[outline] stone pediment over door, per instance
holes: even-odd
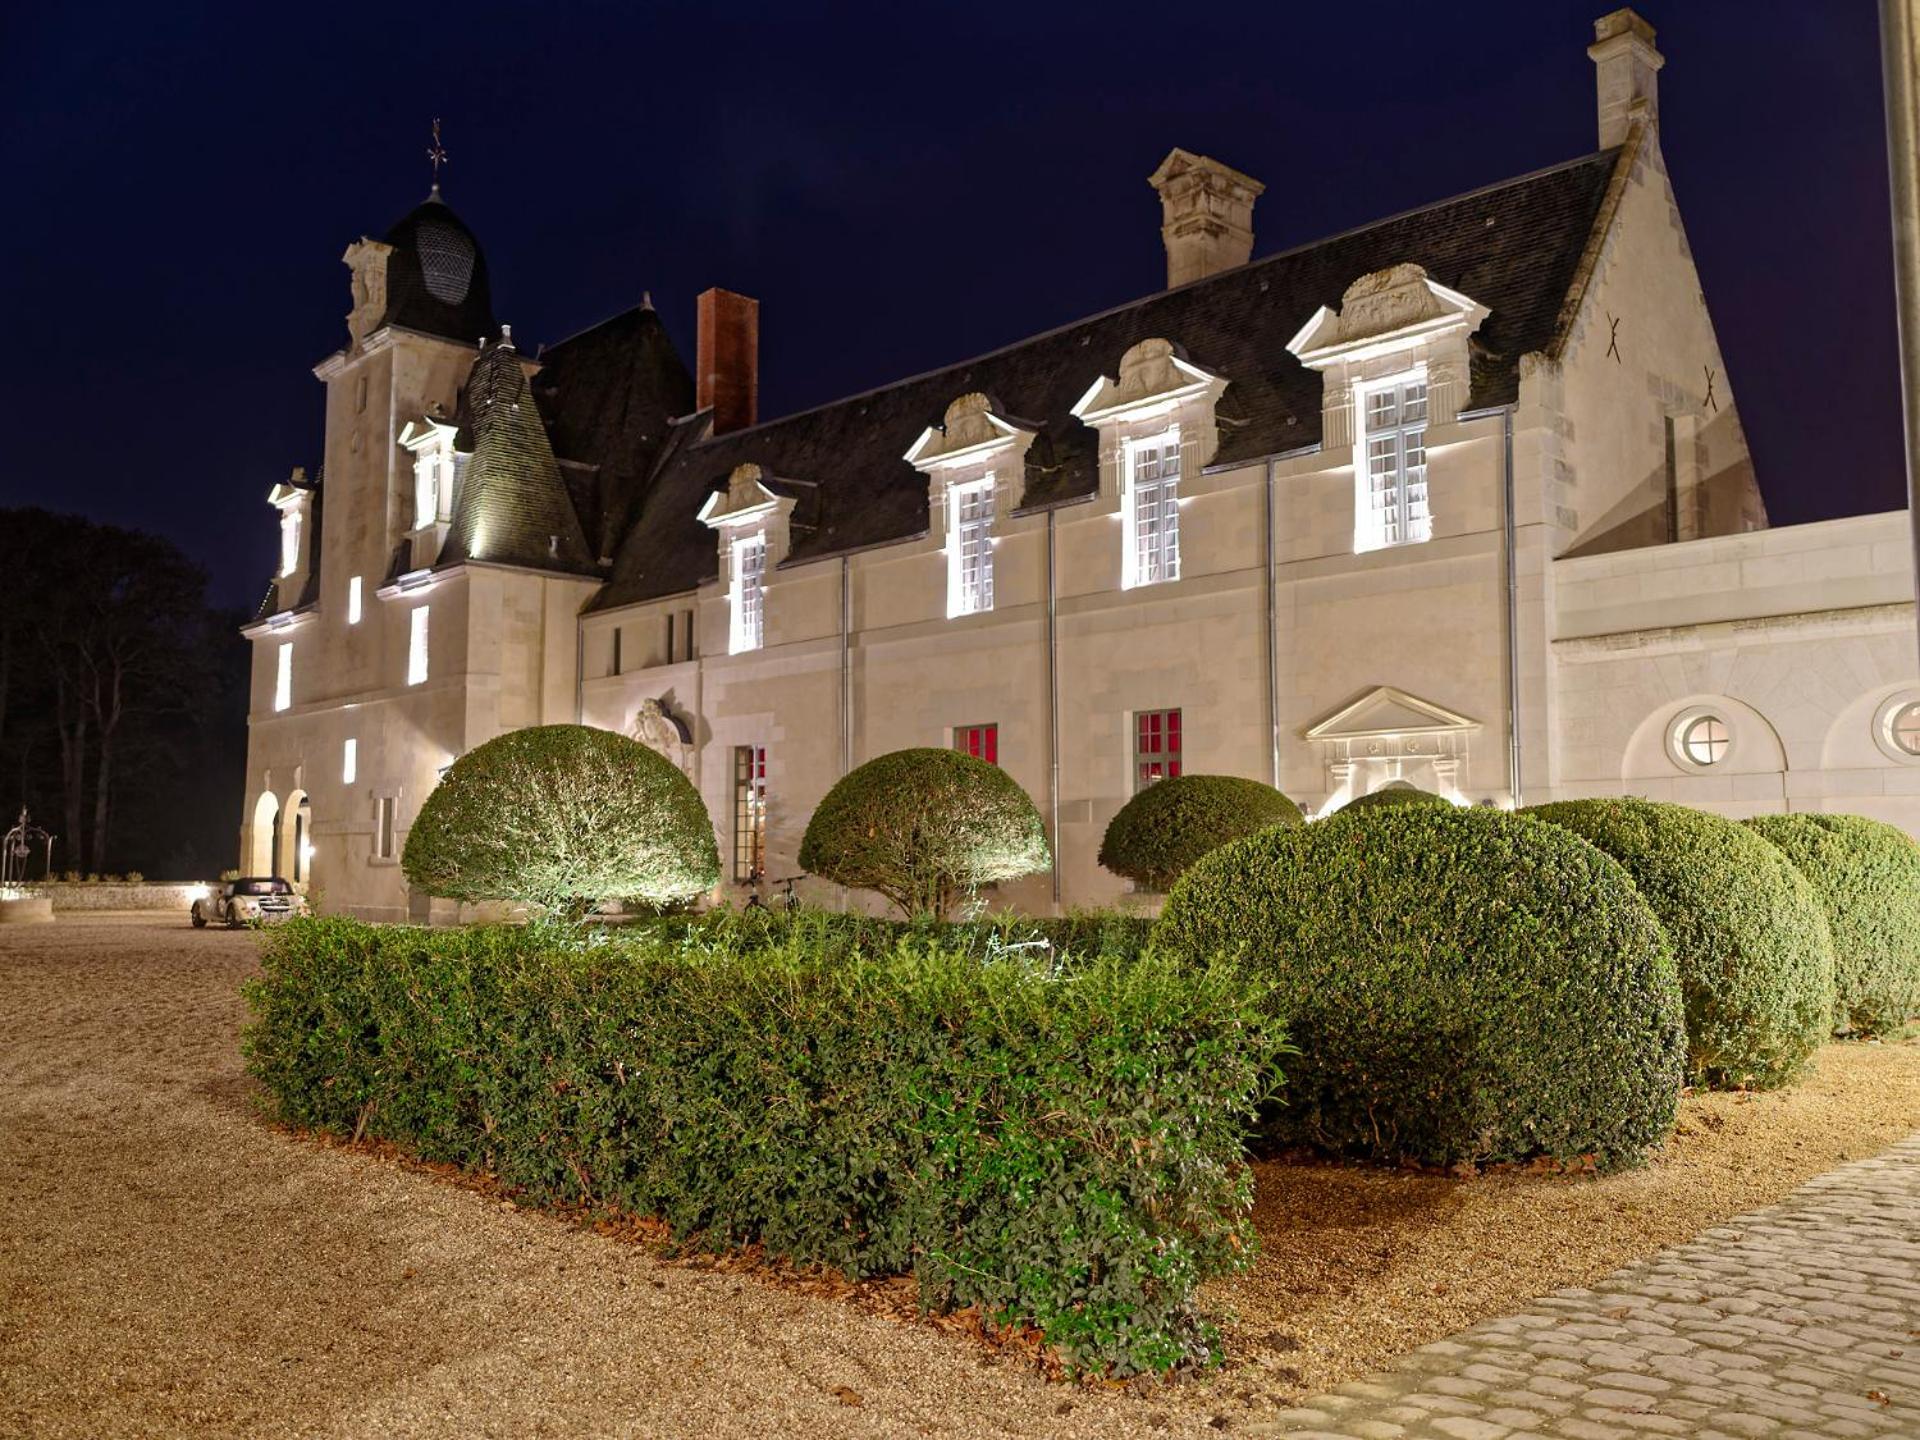
[[[1466,783],[1470,736],[1481,727],[1476,720],[1392,686],[1376,686],[1305,730],[1305,738],[1316,745],[1326,772],[1328,799],[1321,814],[1338,808],[1352,798],[1395,784],[1411,785],[1465,804],[1462,788]]]

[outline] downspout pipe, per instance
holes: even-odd
[[[840,767],[843,778],[852,769],[852,681],[850,663],[851,600],[850,585],[850,556],[842,554],[840,566],[840,617],[839,640],[840,700]]]
[[[1046,636],[1049,730],[1049,801],[1052,842],[1051,886],[1053,906],[1058,909],[1062,899],[1060,814],[1061,766],[1059,714],[1059,693],[1056,519],[1054,510],[1050,508],[1046,515]]]
[[[1514,457],[1514,406],[1502,406],[1503,547],[1506,617],[1506,668],[1509,790],[1513,809],[1522,808],[1522,743],[1520,727],[1520,685],[1519,666],[1516,492]]]
[[[1903,410],[1905,463],[1916,598],[1920,600],[1920,454],[1920,348],[1920,21],[1914,0],[1880,0],[1879,6],[1893,239],[1897,328]]]
[[[1278,666],[1279,653],[1277,607],[1276,502],[1276,460],[1268,459],[1266,466],[1265,489],[1265,581],[1268,690],[1267,702],[1270,737],[1271,782],[1275,789],[1281,789],[1280,704]]]

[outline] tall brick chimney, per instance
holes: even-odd
[[[718,434],[753,426],[757,417],[757,369],[758,301],[720,288],[711,288],[698,295],[697,310],[696,404],[699,409],[713,409],[713,432]]]
[[[1657,75],[1665,60],[1655,46],[1655,29],[1631,8],[1620,8],[1594,22],[1595,42],[1587,50],[1596,67],[1599,146],[1604,150],[1622,144],[1632,123],[1642,120],[1657,128],[1658,118]]]
[[[1163,209],[1162,233],[1168,260],[1168,289],[1244,264],[1250,258],[1253,240],[1252,213],[1255,200],[1265,189],[1261,183],[1213,159],[1174,148],[1148,181],[1160,195]]]

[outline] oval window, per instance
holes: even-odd
[[[1920,757],[1920,702],[1906,704],[1895,711],[1888,723],[1888,732],[1896,747],[1908,755]]]

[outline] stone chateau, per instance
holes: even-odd
[[[280,568],[248,634],[255,652],[241,866],[308,885],[326,910],[390,919],[452,913],[409,891],[398,863],[412,816],[455,756],[512,727],[573,720],[633,733],[681,764],[706,798],[731,888],[790,875],[811,808],[851,765],[902,746],[955,745],[1008,768],[1047,819],[1057,868],[993,897],[1032,910],[1115,901],[1125,886],[1095,862],[1105,824],[1137,788],[1185,771],[1268,779],[1315,814],[1382,786],[1418,786],[1470,805],[1628,792],[1742,814],[1785,809],[1855,810],[1920,830],[1920,688],[1904,513],[1772,530],[1660,147],[1655,31],[1626,9],[1596,22],[1597,150],[1300,248],[1252,259],[1258,180],[1178,148],[1155,171],[1168,268],[1164,290],[1003,349],[793,416],[756,415],[757,302],[720,289],[701,295],[692,372],[646,303],[540,351],[522,350],[493,314],[485,252],[436,192],[387,232],[347,247],[353,302],[343,347],[314,368],[326,391],[325,465],[275,486]]]

